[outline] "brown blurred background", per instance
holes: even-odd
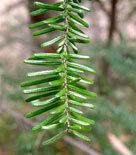
[[[61,141],[49,147],[42,147],[41,142],[53,135],[52,131],[48,134],[40,132],[35,133],[31,131],[32,126],[37,122],[41,121],[43,118],[38,117],[31,120],[24,118],[24,114],[32,110],[32,106],[24,102],[25,96],[21,93],[20,83],[26,80],[25,74],[40,69],[24,64],[23,60],[29,57],[35,52],[55,52],[56,46],[54,46],[44,49],[40,49],[40,44],[45,41],[58,35],[54,33],[50,35],[45,35],[38,37],[32,37],[32,30],[28,29],[29,24],[35,22],[54,16],[55,12],[51,12],[35,17],[30,17],[29,12],[35,9],[32,4],[35,0],[0,0],[0,155],[78,155],[100,155],[136,155],[136,83],[136,0],[82,0],[82,4],[92,9],[91,13],[85,13],[85,19],[90,25],[90,29],[83,29],[90,37],[91,43],[87,45],[79,45],[80,49],[81,49],[80,54],[85,54],[90,56],[91,58],[90,62],[85,62],[83,63],[96,69],[97,73],[95,77],[89,77],[94,79],[95,85],[88,88],[97,92],[99,97],[95,100],[90,100],[95,104],[96,109],[92,111],[89,110],[85,112],[87,116],[93,118],[96,122],[91,133],[87,134],[92,140],[91,144],[86,143],[81,140],[77,139],[72,140],[71,137],[66,137]],[[53,3],[58,0],[42,0],[40,2]]]

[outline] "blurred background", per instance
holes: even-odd
[[[40,43],[56,36],[58,34],[45,35],[38,37],[32,37],[32,30],[28,29],[28,24],[48,18],[54,15],[55,12],[51,12],[35,17],[30,17],[29,12],[35,9],[32,4],[35,0],[0,0],[0,155],[78,155],[136,155],[136,74],[136,0],[82,0],[83,4],[91,8],[91,13],[85,13],[85,19],[90,25],[90,29],[83,29],[90,37],[91,43],[87,45],[79,45],[80,50],[80,54],[90,55],[91,60],[83,63],[94,68],[97,72],[96,76],[89,77],[95,81],[95,85],[91,86],[89,89],[98,93],[98,98],[92,101],[96,106],[96,110],[88,110],[85,112],[88,117],[93,118],[96,122],[91,133],[87,135],[92,139],[92,143],[87,143],[77,138],[73,140],[69,137],[66,137],[52,146],[44,147],[41,144],[44,140],[52,136],[54,133],[32,132],[31,129],[35,122],[39,122],[44,119],[40,117],[32,119],[25,119],[24,114],[33,110],[30,104],[24,103],[25,96],[21,93],[22,89],[19,86],[21,82],[28,80],[25,76],[26,73],[36,70],[40,70],[40,67],[35,69],[35,67],[24,64],[23,60],[29,57],[35,52],[55,52],[56,46],[54,46],[44,49],[40,49]],[[40,0],[49,3],[53,3],[58,0]]]

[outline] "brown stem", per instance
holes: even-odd
[[[118,0],[111,0],[111,5],[110,20],[109,28],[108,37],[108,46],[110,46],[112,39],[113,41],[113,36],[116,29],[116,25],[117,19],[116,21],[117,17],[117,6]]]
[[[106,56],[103,56],[100,62],[100,67],[102,71],[98,79],[99,91],[100,94],[107,94],[109,92],[108,88],[108,84],[109,68],[109,63],[105,57]],[[111,45],[114,35],[114,33],[117,29],[116,25],[117,19],[116,21],[117,15],[117,4],[119,0],[111,0],[111,10],[109,14],[108,13],[109,21],[108,37],[108,38],[106,46],[107,46],[108,49]]]
[[[64,47],[64,52],[66,56],[65,57],[63,61],[63,62],[65,66],[64,74],[65,73],[66,74],[64,78],[65,82],[64,83],[64,87],[66,88],[66,92],[68,88],[67,87],[67,57],[66,59],[67,55],[68,43],[68,33],[67,35],[68,31],[68,16],[69,15],[65,16],[65,21],[64,21],[66,28],[65,32],[64,33],[65,42]],[[67,98],[65,102],[66,106],[66,113],[68,117],[68,119],[66,123],[67,125],[67,129],[68,127],[67,132],[70,132],[69,127],[70,126],[69,117],[68,106],[69,108],[68,101],[68,96],[67,91],[65,94],[66,98]],[[67,7],[67,5],[64,11],[64,13],[67,13],[68,12]],[[64,4],[68,5],[67,4],[67,0],[64,0]]]

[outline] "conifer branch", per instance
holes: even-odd
[[[79,74],[88,72],[95,75],[96,71],[89,67],[79,64],[74,61],[77,59],[87,60],[91,57],[77,54],[79,51],[75,43],[89,43],[89,38],[83,31],[79,29],[78,25],[85,27],[89,26],[83,19],[84,16],[83,11],[88,11],[89,13],[90,9],[86,7],[81,5],[79,0],[65,0],[54,4],[47,4],[38,2],[34,2],[34,4],[38,9],[35,11],[30,13],[30,16],[36,16],[45,12],[49,10],[62,12],[58,16],[41,21],[30,25],[29,28],[33,29],[42,27],[41,29],[34,32],[33,35],[36,36],[57,31],[61,31],[63,34],[53,39],[41,44],[41,47],[44,48],[50,46],[59,42],[58,47],[56,53],[36,53],[31,57],[24,61],[26,64],[42,66],[54,66],[54,70],[39,71],[26,74],[29,77],[42,77],[41,79],[37,79],[21,83],[21,87],[28,87],[35,86],[41,84],[45,84],[45,87],[32,88],[23,90],[23,94],[34,94],[27,98],[25,102],[32,102],[33,107],[42,107],[25,115],[29,118],[39,115],[45,112],[49,111],[52,116],[48,118],[34,127],[33,127],[32,131],[43,130],[61,130],[58,134],[50,139],[44,142],[43,145],[48,145],[53,143],[57,141],[63,137],[66,133],[70,133],[86,141],[91,141],[88,137],[77,131],[86,132],[91,130],[91,126],[95,122],[91,119],[82,116],[83,112],[77,108],[82,107],[87,108],[94,109],[94,105],[90,104],[85,101],[88,97],[94,98],[97,96],[96,93],[87,90],[87,85],[89,84],[93,85],[93,81]],[[43,28],[46,24],[49,28]],[[69,51],[71,47],[73,54]],[[48,61],[47,59],[52,59]]]

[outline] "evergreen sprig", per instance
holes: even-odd
[[[62,35],[55,38],[42,44],[41,47],[46,48],[44,47],[50,46],[59,42],[58,47],[56,53],[36,53],[31,57],[24,61],[26,64],[46,66],[58,66],[52,70],[41,71],[29,73],[28,72],[27,77],[40,77],[42,78],[25,82],[21,84],[21,87],[29,87],[38,85],[48,83],[48,85],[43,87],[27,89],[23,90],[23,94],[35,94],[27,98],[25,102],[32,102],[32,105],[38,109],[34,111],[26,114],[27,119],[43,113],[50,110],[51,117],[48,118],[34,127],[33,126],[33,131],[42,130],[59,130],[58,134],[52,138],[42,144],[47,145],[57,141],[58,140],[63,137],[66,133],[70,133],[87,141],[91,141],[88,137],[78,132],[87,132],[91,130],[91,125],[95,123],[93,120],[82,116],[83,112],[77,108],[82,107],[87,108],[94,109],[94,105],[86,102],[85,100],[89,97],[94,98],[96,97],[96,93],[87,90],[87,84],[93,85],[93,81],[80,74],[87,72],[92,74],[96,74],[95,70],[89,67],[79,64],[74,61],[77,59],[87,60],[91,57],[82,55],[78,55],[78,49],[75,43],[89,43],[89,37],[77,26],[79,25],[85,27],[89,26],[83,19],[84,16],[83,11],[88,11],[89,13],[90,9],[84,6],[80,5],[80,0],[66,0],[53,4],[46,4],[38,2],[34,2],[34,4],[38,9],[30,13],[30,16],[36,16],[44,13],[50,10],[60,11],[59,15],[30,25],[29,28],[31,29],[43,27],[41,29],[34,32],[33,35],[36,36],[41,35],[58,30],[62,31]],[[73,54],[71,54],[69,48],[73,49]],[[49,28],[43,28],[46,24]],[[51,59],[48,62],[47,59]]]

